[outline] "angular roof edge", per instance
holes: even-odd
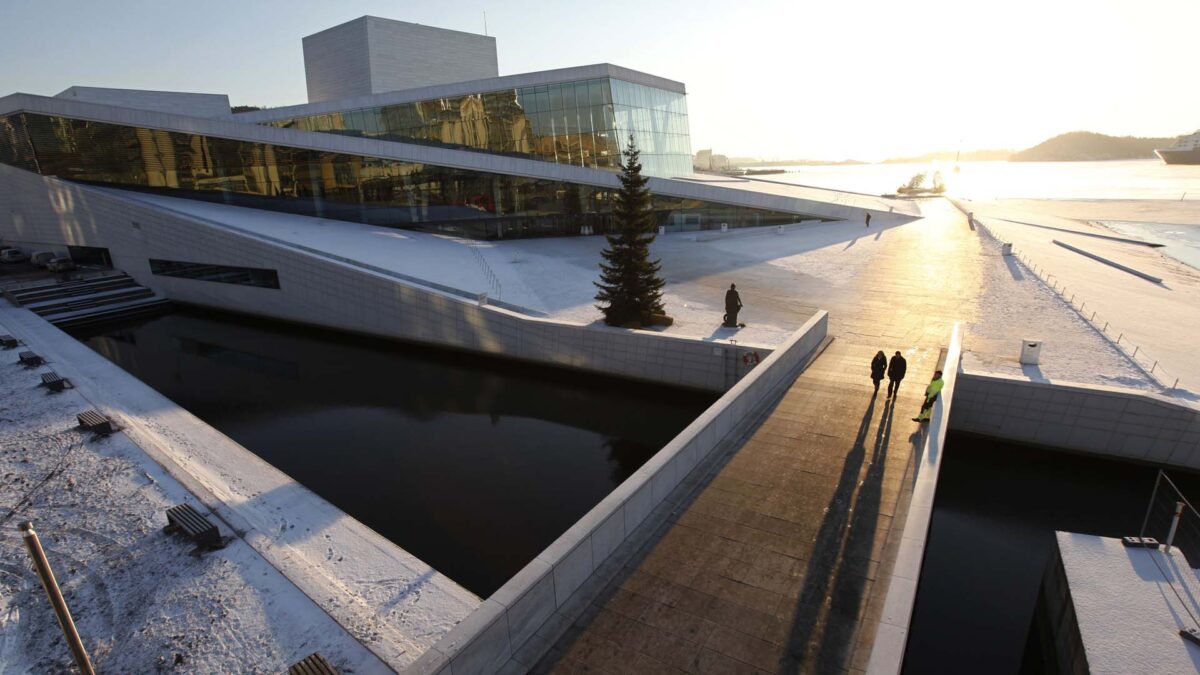
[[[619,187],[618,175],[614,172],[502,155],[290,129],[266,125],[246,124],[219,118],[207,118],[125,108],[73,100],[18,93],[0,97],[0,115],[25,112],[200,135],[366,157],[389,159],[477,171],[614,188]],[[842,219],[860,216],[864,210],[919,216],[919,209],[909,202],[821,188],[777,184],[718,177],[691,176],[674,178],[650,177],[647,184],[652,193],[760,209],[773,210],[824,218]]]
[[[102,87],[82,85],[73,85],[52,96],[56,98],[71,98],[72,92],[94,92],[144,94],[155,94],[192,97],[218,97],[228,100],[228,94],[222,93],[199,92],[168,90],[139,89],[115,87]]]
[[[606,63],[502,76],[352,97],[340,99],[273,108],[230,115],[230,119],[247,123],[256,123],[370,107],[404,103],[509,89],[607,77],[684,94],[686,90],[684,83]]]

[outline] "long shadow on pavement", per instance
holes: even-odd
[[[866,457],[865,441],[871,425],[875,402],[873,397],[861,421],[854,444],[846,457],[840,479],[828,505],[805,575],[804,585],[795,607],[786,647],[778,668],[779,673],[840,671],[844,667],[859,619],[868,580],[867,576],[875,540],[881,501],[882,483],[890,437],[894,399],[885,403],[876,434],[867,472],[856,495],[861,470]]]

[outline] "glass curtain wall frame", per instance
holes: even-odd
[[[654,176],[675,176],[691,174],[692,160],[685,94],[608,78],[599,78],[332,112],[273,121],[264,124],[321,133],[333,133],[408,143],[419,143],[530,158],[537,160],[617,171],[620,167],[620,153],[631,132],[642,151],[643,173]]]
[[[615,188],[500,174],[391,159],[360,156],[38,114],[23,113],[0,118],[0,163],[73,181],[249,207],[393,227],[433,231],[479,239],[577,235],[587,226],[596,235],[610,231]],[[654,194],[653,207],[657,224],[669,231],[784,224],[816,217]]]

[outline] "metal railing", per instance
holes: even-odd
[[[502,287],[498,278],[478,248],[477,244],[469,243],[467,244],[488,285],[488,290],[492,298],[498,299],[502,299]]]
[[[1023,267],[1057,295],[1089,325],[1103,336],[1136,367],[1166,392],[1187,390],[1180,387],[1181,378],[1176,374],[1168,373],[1159,360],[1150,355],[1141,345],[1135,343],[1107,317],[1100,314],[1098,310],[1088,310],[1088,303],[1082,296],[1068,288],[1066,281],[1053,274],[1023,253],[1013,250],[1013,257],[1021,262]],[[998,242],[1005,242],[982,220],[976,217],[972,222],[984,230],[990,237]]]
[[[1138,537],[1144,539],[1150,537],[1158,541],[1160,550],[1164,555],[1181,557],[1188,568],[1195,570],[1200,564],[1200,514],[1165,472],[1159,469]],[[1185,586],[1177,577],[1177,573],[1164,569],[1159,556],[1151,555],[1154,563],[1191,619],[1193,625],[1200,631],[1200,607],[1194,597],[1193,589]]]

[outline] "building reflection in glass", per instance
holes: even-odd
[[[260,143],[38,114],[22,113],[0,118],[0,163],[70,180],[284,212],[487,239],[579,234],[585,225],[598,235],[609,230],[615,190],[605,187]],[[794,213],[756,209],[655,194],[653,204],[657,223],[669,231],[781,224],[815,218]]]
[[[267,124],[315,132],[335,133],[409,143],[422,143],[517,156],[584,167],[619,170],[621,152],[630,132],[641,150],[644,173],[654,176],[678,176],[692,174],[692,160],[685,94],[609,78],[602,78],[355,109],[277,120]]]

